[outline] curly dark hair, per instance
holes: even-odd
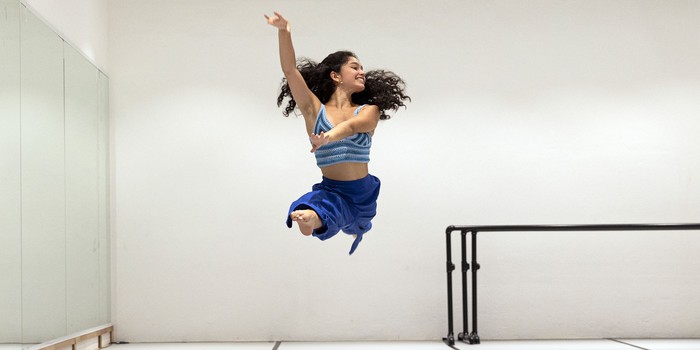
[[[352,95],[352,102],[358,104],[369,104],[376,105],[380,111],[380,119],[385,120],[391,118],[385,111],[390,110],[397,111],[399,107],[405,107],[404,100],[411,101],[410,97],[404,93],[405,82],[393,72],[385,70],[373,70],[365,73],[365,89]],[[342,66],[347,63],[350,57],[358,58],[354,53],[347,51],[338,51],[327,56],[320,64],[306,58],[297,59],[297,68],[301,74],[310,90],[316,95],[323,104],[327,103],[335,90],[335,86],[330,76],[331,71],[339,73]],[[277,104],[279,108],[287,97],[289,101],[283,113],[286,118],[293,112],[296,106],[296,102],[293,98],[291,91],[285,78],[282,78],[281,91],[277,99]]]

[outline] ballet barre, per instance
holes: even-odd
[[[455,269],[455,265],[452,261],[451,233],[457,231],[461,233],[461,268],[462,280],[463,332],[458,333],[457,340],[472,345],[480,343],[477,320],[477,272],[480,268],[477,259],[477,233],[482,232],[537,232],[560,231],[660,231],[683,230],[700,230],[700,223],[690,223],[688,224],[609,224],[587,225],[503,225],[481,226],[461,226],[451,225],[446,228],[447,284],[448,312],[448,334],[443,340],[447,345],[454,348],[455,342],[454,332],[453,313],[452,273]],[[467,273],[471,268],[471,280],[472,328],[470,333],[468,318],[469,314],[468,301]],[[467,261],[467,233],[471,233],[471,263]]]

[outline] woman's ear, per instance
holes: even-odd
[[[340,81],[340,76],[337,72],[333,71],[331,71],[330,74],[331,79],[335,82],[339,84],[341,80]]]

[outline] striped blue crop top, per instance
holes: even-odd
[[[359,133],[338,141],[332,142],[318,148],[315,153],[317,164],[320,168],[344,162],[369,163],[370,149],[372,142],[370,133]],[[326,132],[330,131],[333,127],[327,117],[325,105],[322,105],[317,116],[314,128],[314,133],[318,135],[321,131]],[[354,115],[357,115],[364,106],[363,104],[354,111]]]

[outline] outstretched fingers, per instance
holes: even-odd
[[[285,29],[289,30],[289,23],[286,18],[285,18],[278,12],[273,12],[275,16],[268,16],[267,14],[263,14],[268,23],[269,24],[279,29]]]
[[[330,136],[324,132],[323,131],[319,134],[311,134],[310,138],[309,138],[313,146],[312,145],[311,153],[315,152],[315,150],[324,145],[328,144],[330,141]]]

